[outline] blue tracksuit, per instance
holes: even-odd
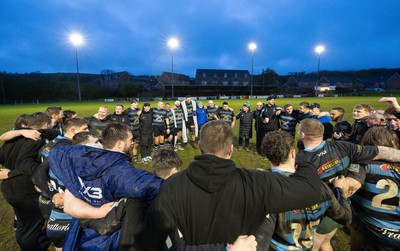
[[[68,190],[76,197],[85,201],[93,206],[98,207],[107,202],[117,201],[121,198],[127,197],[140,199],[147,203],[151,202],[157,194],[162,180],[153,174],[145,170],[134,168],[129,161],[128,157],[125,153],[116,152],[85,146],[62,146],[53,148],[49,155],[49,161],[51,170],[57,178],[63,182]],[[64,246],[64,250],[118,250],[120,230],[117,231],[110,235],[101,235],[89,228],[80,228],[77,219],[73,219]]]

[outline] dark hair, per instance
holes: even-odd
[[[122,104],[117,104],[116,107],[119,106],[123,108],[121,109],[124,109],[124,105]]]
[[[200,133],[199,147],[202,153],[203,154],[224,155],[228,154],[229,149],[233,142],[234,135],[233,130],[226,122],[218,120],[214,120],[209,122],[202,126]]]
[[[332,108],[331,110],[335,110],[341,113],[342,114],[346,113],[345,112],[345,110],[343,108],[339,107],[334,107],[336,108]]]
[[[122,140],[123,141],[128,139],[129,133],[131,133],[131,130],[129,126],[125,124],[119,123],[110,123],[102,132],[102,143],[105,149],[110,149],[114,147],[118,140]]]
[[[94,134],[88,131],[83,131],[74,135],[72,139],[72,143],[75,145],[79,144],[83,145],[87,143],[88,143],[89,138],[92,137],[96,138],[98,137]]]
[[[29,128],[36,129],[41,129],[45,123],[48,123],[50,126],[51,121],[51,117],[48,115],[42,112],[37,112],[32,114],[32,118],[29,123]]]
[[[262,143],[262,147],[264,150],[265,155],[273,165],[277,166],[287,161],[289,156],[290,151],[294,148],[294,138],[289,134],[283,131],[271,131],[264,136]]]
[[[305,101],[302,102],[301,103],[300,101],[299,106],[303,106],[307,108],[309,108],[309,102]]]
[[[133,98],[131,99],[130,100],[131,105],[133,103],[138,103],[137,99]]]
[[[30,114],[20,114],[16,119],[14,123],[14,129],[17,130],[30,127],[29,126],[30,120],[32,119],[32,115]]]
[[[62,108],[61,107],[57,107],[53,106],[55,107],[48,107],[45,112],[46,114],[50,116],[54,115],[58,115],[62,110]]]
[[[161,149],[163,150],[160,150],[154,155],[152,168],[153,168],[154,173],[158,176],[162,178],[166,178],[170,173],[171,169],[175,168],[180,169],[180,168],[183,164],[183,163],[179,155],[174,151],[166,149]]]
[[[384,112],[384,116],[386,117],[388,115],[395,115],[396,109],[392,108],[394,107],[391,107],[387,108]]]
[[[380,126],[375,126],[377,127],[372,127],[368,129],[366,133],[364,135],[360,143],[362,145],[366,145],[383,146],[395,148],[397,149],[399,146],[399,140],[395,132],[391,130],[388,128]]]
[[[287,104],[284,106],[284,110],[285,109],[292,106],[291,104]]]
[[[65,120],[70,119],[77,115],[78,114],[74,111],[70,110],[65,110],[63,111],[64,117]]]
[[[225,103],[224,101],[222,105],[228,105],[228,102],[225,101]]]
[[[71,127],[80,127],[84,126],[88,124],[86,120],[82,118],[77,118],[77,117],[75,118],[68,119],[63,123],[62,127],[64,131],[69,131]]]

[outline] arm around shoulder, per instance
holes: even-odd
[[[267,208],[269,213],[274,213],[307,207],[319,202],[321,191],[321,181],[315,167],[310,163],[300,163],[295,173],[287,177],[278,173],[274,173],[270,174],[270,189],[269,193],[265,195],[267,198]]]

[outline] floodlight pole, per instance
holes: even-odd
[[[78,55],[78,50],[77,45],[75,45],[76,63],[77,79],[78,95],[78,99],[80,103],[81,101],[81,92],[80,83],[79,70]]]

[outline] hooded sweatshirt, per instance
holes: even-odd
[[[169,231],[178,228],[183,235],[187,244],[192,245],[221,242],[226,243],[233,243],[237,236],[243,234],[251,234],[260,226],[268,213],[280,212],[311,205],[319,200],[321,182],[316,172],[310,168],[311,164],[306,163],[292,177],[286,177],[275,173],[237,168],[233,160],[220,158],[214,155],[202,155],[196,156],[187,169],[174,175],[165,181],[155,202],[148,210],[144,234],[144,250],[149,250],[152,245],[159,246],[164,240]]]
[[[151,203],[157,193],[163,180],[153,174],[145,170],[134,168],[129,161],[127,154],[85,146],[61,146],[53,148],[49,155],[49,161],[51,170],[59,180],[63,182],[68,190],[76,197],[87,202],[93,206],[98,207],[108,202],[117,201],[122,198],[126,197],[139,199],[146,203]],[[89,228],[80,228],[77,219],[73,219],[64,247],[67,250],[85,249],[98,250],[118,250],[120,230],[115,232],[110,235],[101,235]]]

